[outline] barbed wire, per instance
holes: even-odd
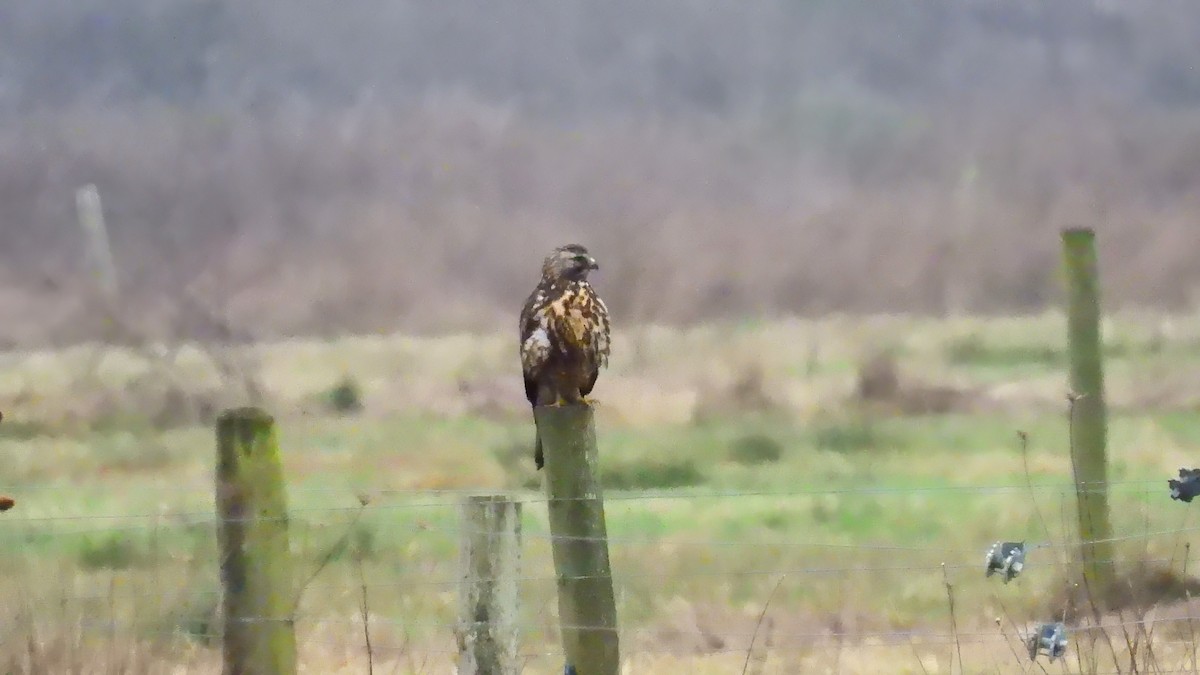
[[[554,574],[520,576],[512,580],[525,585],[610,577],[618,583],[639,579],[726,577],[794,577],[798,579],[848,574],[939,573],[942,581],[958,583],[968,571],[983,575],[983,553],[995,540],[983,541],[978,548],[854,542],[775,540],[760,537],[720,538],[622,536],[593,537],[555,534],[526,528],[520,534],[522,541],[607,541],[612,544],[707,548],[763,546],[784,550],[826,549],[852,552],[871,551],[891,553],[952,554],[950,558],[925,564],[853,565],[750,569],[686,569],[668,572],[642,571],[600,575],[563,576]],[[155,530],[214,529],[223,522],[287,521],[305,527],[314,527],[305,517],[337,514],[346,516],[404,511],[411,509],[460,507],[467,496],[492,494],[486,490],[368,490],[356,493],[348,488],[290,488],[288,492],[344,493],[356,501],[349,505],[293,507],[283,518],[220,519],[211,509],[190,511],[160,511],[156,513],[29,515],[13,513],[0,522],[0,529],[46,537]],[[649,492],[606,495],[605,502],[639,503],[663,500],[836,495],[902,495],[969,492],[973,494],[1060,491],[1064,497],[1078,492],[1074,483],[1030,485],[950,486],[856,486],[847,488]],[[855,647],[896,647],[912,645],[984,644],[1023,639],[1015,631],[988,631],[940,632],[931,630],[772,632],[768,651],[813,648],[813,641],[853,641]],[[394,582],[354,584],[319,583],[305,588],[365,592],[382,589],[455,588],[474,581],[462,578],[431,578],[421,573],[401,573]],[[632,639],[661,636],[665,630],[676,636],[706,638],[716,634],[722,640],[755,635],[721,630],[686,630],[675,626],[611,628],[552,624],[547,630],[613,630]],[[1153,530],[1092,540],[1034,541],[1026,543],[1030,551],[1040,548],[1067,550],[1096,543],[1137,541],[1200,531],[1200,525]],[[408,535],[451,537],[496,533],[420,521],[403,528]],[[458,630],[471,623],[390,618],[371,614],[368,624],[388,626],[423,626],[433,629]],[[1200,618],[1168,618],[1070,627],[1072,633],[1185,622],[1200,622]],[[314,626],[361,626],[363,620],[300,616],[287,618],[253,617],[238,620],[253,622],[292,621]],[[1164,488],[1165,480],[1111,481],[1102,485],[1127,494],[1147,494]],[[61,596],[62,603],[164,596],[161,589],[144,593],[113,592],[88,596]],[[1028,561],[1026,569],[1074,567],[1079,563],[1049,556]],[[745,646],[734,649],[681,649],[682,655],[701,656],[725,653],[746,654]],[[1115,558],[1096,562],[1105,564],[1135,561],[1141,564],[1174,563],[1173,558]],[[531,493],[509,493],[517,503],[547,503],[550,499]],[[454,650],[426,650],[408,644],[394,648],[399,651],[451,655]],[[379,503],[380,495],[410,495],[416,501]],[[562,657],[559,651],[525,652],[521,658]],[[219,597],[222,591],[189,591],[187,597]],[[355,522],[348,517],[344,523],[323,521],[315,527],[339,528]],[[636,654],[680,654],[676,651],[638,648]],[[60,488],[42,486],[33,488],[35,494]],[[536,620],[519,625],[529,629],[541,626]],[[26,497],[23,503],[36,505],[37,497]],[[372,644],[373,650],[388,651],[390,647]],[[21,495],[21,487],[3,489]],[[1101,484],[1092,484],[1090,491],[1102,490]],[[113,622],[96,622],[107,629]],[[442,499],[453,495],[459,500]]]
[[[946,572],[958,575],[966,572],[979,573],[981,566],[977,564],[955,564],[933,563],[928,565],[864,566],[754,569],[748,570],[691,570],[667,572],[624,572],[607,575],[567,575],[551,574],[515,576],[506,580],[520,584],[550,584],[562,581],[578,581],[611,578],[616,584],[632,579],[728,577],[797,577],[889,572]],[[364,589],[370,591],[386,589],[417,589],[427,587],[454,588],[499,578],[494,576],[485,576],[472,579],[456,578],[429,578],[426,574],[418,572],[401,572],[388,574],[397,580],[384,583],[356,583],[352,585],[327,583],[315,583],[305,588],[306,593],[317,591],[333,591],[358,592]],[[114,591],[89,595],[54,595],[56,601],[92,602],[153,597],[162,597],[162,589],[135,593]],[[1141,564],[1170,563],[1171,558],[1148,558],[1142,559],[1114,558],[1094,561],[1098,564],[1114,564],[1133,561]],[[216,590],[203,591],[188,590],[187,597],[219,597],[223,592]],[[1038,566],[1058,568],[1076,567],[1078,563],[1066,561],[1048,561]]]
[[[656,538],[615,535],[601,536],[566,535],[523,529],[521,536],[528,539],[552,541],[606,541],[612,543],[642,545],[663,545],[699,547],[742,547],[750,543],[791,548],[819,548],[900,552],[978,553],[980,549],[974,548],[843,542],[775,541],[760,539],[705,539],[662,537]],[[69,536],[111,532],[151,531],[175,529],[216,528],[222,523],[287,522],[293,524],[312,525],[288,516],[221,519],[212,517],[212,513],[190,512],[150,516],[145,514],[130,515],[127,519],[153,521],[129,525],[88,527],[33,531],[39,537]],[[1049,548],[1072,549],[1099,543],[1113,543],[1189,533],[1200,531],[1200,524],[1189,526],[1095,539],[1048,540],[1027,542],[1027,549]],[[95,520],[108,521],[125,519],[121,515],[90,515],[8,517],[0,523],[0,531],[21,525],[38,526],[63,522],[72,523]],[[436,533],[453,536],[499,534],[458,527],[448,527],[426,522],[411,528],[410,533]],[[374,506],[312,508],[303,511],[310,513],[349,513],[364,512],[379,508]],[[320,528],[335,528],[346,523],[321,523]],[[995,539],[980,544],[989,547]]]
[[[816,641],[833,641],[859,648],[872,648],[906,646],[941,646],[957,644],[992,644],[1025,640],[1037,628],[1034,624],[1006,629],[957,631],[953,632],[922,630],[867,630],[863,631],[827,630],[796,632],[772,630],[769,644],[764,649],[810,649]],[[694,629],[686,629],[670,624],[654,627],[622,627],[552,623],[546,630],[613,633],[626,638],[649,637],[660,639],[666,634],[673,637],[720,638],[753,638],[762,632]],[[73,626],[110,631],[119,629],[146,635],[221,639],[220,633],[185,630],[164,631],[132,622],[112,620],[80,620],[71,622]],[[1161,624],[1200,623],[1200,618],[1171,617],[1162,619],[1143,619],[1105,623],[1072,625],[1067,628],[1069,635],[1136,628],[1151,629]],[[289,617],[238,617],[235,623],[362,627],[365,620],[360,616],[349,619],[326,618],[316,619]],[[365,622],[372,626],[443,628],[453,631],[488,625],[488,621],[449,621],[432,622],[368,615]],[[729,652],[745,654],[749,645],[727,648],[694,648],[687,650],[697,655],[708,655]],[[401,648],[426,653],[456,655],[458,651],[420,648],[409,644]],[[1157,640],[1160,645],[1195,646],[1192,640]],[[672,654],[676,651],[642,647],[635,652],[641,654]],[[519,628],[543,628],[539,624],[529,621],[514,621],[513,626]],[[527,655],[562,656],[559,651],[526,652]],[[332,643],[343,648],[345,643]]]
[[[1093,493],[1116,487],[1120,491],[1133,486],[1164,486],[1165,479],[1150,479],[1082,482],[1078,491],[1074,482],[989,485],[871,486],[867,485],[836,487],[804,486],[777,489],[700,491],[692,489],[632,491],[613,490],[604,494],[604,501],[698,499],[855,494],[886,495],[891,494],[914,494],[940,492],[968,492],[991,493],[1039,491],[1056,491]],[[460,497],[504,493],[523,503],[539,503],[551,500],[533,490],[507,490],[503,487],[489,488],[392,488],[305,486],[288,485],[286,489],[288,493],[341,493],[352,496],[361,494],[373,496],[441,496]],[[77,491],[80,485],[0,485],[0,490],[11,493],[25,491]],[[177,494],[180,488],[178,484],[140,487],[150,487]],[[460,501],[435,501],[418,505],[439,506],[458,506]],[[197,490],[212,491],[215,479],[202,483],[196,483]],[[594,497],[554,498],[554,501],[588,500]]]
[[[888,638],[917,639],[994,639],[1007,637],[1006,631],[961,631],[953,632],[918,630],[888,630],[884,631],[816,631],[804,633],[774,633],[795,639],[856,638],[862,640]],[[1070,626],[1069,630],[1074,633],[1088,632],[1190,622],[1200,624],[1200,617],[1169,617],[1160,619],[1144,619],[1105,623],[1097,625],[1083,624]],[[595,625],[556,624],[557,630],[569,630],[636,634],[664,630],[687,635],[707,635],[705,631],[686,631],[670,625],[659,628],[634,627],[629,628]],[[290,623],[298,621],[312,624],[361,625],[361,618],[349,619],[299,619],[292,617],[240,617],[235,621],[246,623]],[[434,624],[424,624],[406,619],[394,619],[372,615],[369,620],[372,624],[399,625],[481,626],[490,624],[485,620],[479,621],[445,622]],[[732,632],[721,630],[720,635],[724,637],[752,637],[754,632]],[[516,625],[534,625],[528,622],[516,621]]]
[[[633,652],[638,656],[670,656],[678,658],[700,658],[727,655],[745,655],[747,647],[679,647],[674,649],[657,646],[646,646]],[[371,646],[371,656],[395,652],[396,656],[411,655],[433,655],[445,657],[458,656],[458,651],[419,644],[410,641],[399,645],[379,643],[373,638]],[[139,634],[148,637],[182,638],[217,642],[223,638],[222,634],[212,632],[188,631],[138,630]],[[362,659],[368,658],[362,646],[357,643],[337,642],[306,635],[305,644],[311,646],[363,650]],[[812,641],[768,645],[765,650],[781,652],[808,651],[814,649]],[[523,650],[516,654],[517,658],[525,660],[549,658],[562,659],[562,653],[554,650],[536,651]],[[854,648],[889,648],[908,647],[914,645],[913,640],[890,642],[853,644]],[[113,625],[107,622],[78,622],[74,625],[86,630],[107,632],[112,638]],[[921,647],[938,647],[956,644],[955,640],[942,641],[923,641],[914,644]],[[979,641],[968,639],[959,639],[958,644],[996,644],[996,640]],[[1120,671],[1091,671],[1088,675],[1122,675]],[[1190,673],[1193,671],[1159,671],[1155,673]],[[128,626],[121,625],[126,631],[130,630]]]
[[[518,576],[510,580],[515,584],[542,585],[572,580],[577,581],[605,578],[611,578],[616,585],[643,579],[680,579],[714,577],[789,577],[806,578],[814,576],[845,576],[849,574],[862,574],[932,572],[955,575],[955,583],[964,580],[959,574],[979,572],[979,565],[961,563],[955,564],[938,563],[926,565],[857,566],[789,568],[774,568],[743,570],[722,569],[677,571],[669,573],[625,572],[608,575],[563,575],[551,574]],[[306,591],[339,591],[343,592],[374,591],[386,589],[457,588],[469,585],[475,581],[462,578],[429,578],[424,573],[400,573],[391,575],[398,580],[385,583],[362,583],[351,587],[343,584],[321,583],[307,587]],[[142,593],[116,592],[79,596],[55,596],[56,600],[81,602],[110,601],[117,597],[124,599],[161,596],[162,591]],[[1135,561],[1139,564],[1171,564],[1172,558],[1115,558],[1096,562],[1103,564]],[[1052,560],[1039,563],[1039,566],[1058,569],[1078,566],[1075,562]],[[190,596],[217,597],[220,591],[189,591]]]
[[[822,644],[852,645],[856,649],[914,646],[931,647],[955,645],[1020,644],[1033,632],[1032,624],[1007,630],[999,626],[993,630],[969,630],[949,632],[924,629],[894,630],[822,630],[803,632],[771,630],[769,643],[758,649],[767,653],[796,650],[811,650]],[[691,629],[668,623],[658,626],[617,627],[548,623],[538,618],[515,623],[522,632],[541,628],[552,632],[564,630],[611,631],[627,639],[647,638],[651,640],[693,638],[710,641],[714,637],[726,643],[735,638],[753,638],[759,632]],[[711,571],[712,576],[756,574],[789,576],[813,573],[856,571],[925,571],[974,568],[978,566],[937,565],[878,568],[805,568],[797,570]],[[440,629],[447,635],[475,625],[485,625],[487,621],[438,620],[399,618],[369,614],[365,621],[370,626]],[[750,645],[722,648],[700,647],[664,648],[639,644],[629,652],[641,656],[668,656],[701,658],[727,654],[746,654]],[[1183,623],[1200,623],[1200,618],[1190,616],[1127,620],[1106,623],[1073,625],[1067,631],[1072,634]],[[361,618],[311,617],[295,615],[284,617],[241,617],[233,620],[245,623],[287,623],[314,627],[329,626],[361,627],[365,622]],[[451,657],[458,652],[446,649],[431,649],[408,642],[396,648],[376,642],[372,643],[373,654],[391,651]],[[110,632],[116,627],[145,636],[147,632],[130,623],[115,620],[90,622],[70,622],[72,626],[87,623]],[[522,651],[521,658],[561,658],[560,651]],[[464,583],[459,580],[427,580],[414,584],[385,584],[406,586],[455,585]],[[344,649],[352,648],[353,640],[324,642],[305,637],[306,645],[319,642]],[[203,637],[190,630],[161,631],[165,635],[195,639]],[[114,602],[114,595],[125,601],[130,594],[110,592],[89,599]],[[521,577],[522,582],[553,582],[560,576]],[[65,596],[54,610],[59,614],[67,607],[61,603],[89,598]],[[1175,644],[1195,648],[1194,642],[1181,640],[1173,642],[1159,639],[1157,645]],[[370,584],[362,587],[364,591],[386,585]],[[668,576],[649,573],[642,575],[617,575],[622,576]],[[207,637],[218,640],[220,635],[209,633]],[[588,576],[578,576],[571,579],[597,578]],[[221,594],[214,590],[209,595],[215,597]],[[162,597],[161,591],[150,595]],[[1097,562],[1120,562],[1116,559]]]
[[[901,488],[878,488],[870,490],[851,489],[756,491],[730,491],[701,493],[685,492],[677,493],[619,493],[603,496],[603,502],[648,501],[675,499],[698,499],[849,494],[916,494],[947,491],[1000,492],[1028,489],[1014,486],[926,486]],[[289,508],[289,513],[315,513],[354,512],[369,507],[372,511],[435,508],[461,508],[463,500],[443,501],[372,503],[379,492],[374,490],[352,495],[355,503],[342,506],[300,507]],[[116,514],[80,514],[29,516],[17,519],[27,521],[170,519],[181,519],[211,517],[214,511],[209,509],[202,511],[193,511]],[[551,499],[547,497],[509,494],[513,502],[521,504],[560,503],[579,501],[593,501],[601,498],[593,496]],[[1107,484],[1124,486],[1157,484],[1161,486],[1165,481],[1133,481]],[[469,492],[456,493],[465,497],[498,494],[481,490],[474,490]],[[1058,485],[1064,496],[1077,493],[1072,485]],[[1134,493],[1153,494],[1148,490],[1129,490]],[[0,488],[10,493],[20,493],[14,488]],[[1083,492],[1101,492],[1102,487]]]

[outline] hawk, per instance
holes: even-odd
[[[554,406],[585,402],[597,379],[600,368],[607,365],[609,354],[610,326],[607,308],[588,281],[589,272],[598,269],[597,262],[582,245],[570,244],[554,249],[543,262],[540,282],[528,298],[520,315],[520,351],[526,396],[533,408],[543,405]],[[535,465],[540,470],[545,463],[539,435],[535,442]]]

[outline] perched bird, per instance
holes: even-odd
[[[520,350],[526,395],[532,407],[584,403],[596,382],[600,368],[607,365],[610,345],[610,326],[607,308],[588,281],[589,272],[598,269],[597,262],[582,245],[572,244],[558,247],[544,259],[539,283],[526,302],[520,316]],[[540,471],[544,464],[541,438],[535,440],[535,464]]]

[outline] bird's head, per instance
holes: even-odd
[[[549,278],[562,278],[574,281],[585,281],[592,270],[598,269],[597,261],[592,257],[584,246],[576,244],[569,244],[556,248],[545,260],[543,266],[543,275]]]

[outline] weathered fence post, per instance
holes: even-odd
[[[1071,405],[1072,420],[1071,458],[1076,486],[1079,531],[1082,542],[1080,553],[1086,580],[1093,592],[1105,593],[1111,588],[1113,577],[1111,530],[1107,495],[1106,422],[1102,361],[1101,318],[1095,235],[1091,228],[1069,228],[1062,232],[1063,259],[1067,277],[1068,297],[1068,340],[1070,385],[1074,399]]]
[[[458,647],[457,672],[461,675],[514,675],[520,672],[518,629],[518,582],[520,570],[521,536],[521,504],[501,495],[469,496],[462,505],[462,534],[460,552],[462,581],[459,591],[459,625],[456,632]]]
[[[598,473],[596,436],[592,408],[585,404],[559,406],[539,406],[533,411],[545,454],[545,478],[553,556],[558,581],[559,613],[563,644],[568,666],[573,666],[578,675],[618,675],[620,662],[615,599],[611,574],[604,511]]]
[[[295,633],[291,615],[294,589],[290,558],[285,489],[273,418],[257,408],[241,408],[224,411],[217,421],[217,451],[216,494],[224,617],[223,649],[225,675],[291,675],[297,671]]]
[[[78,220],[87,240],[87,253],[104,296],[105,301],[115,305],[118,294],[118,283],[115,265],[98,189],[94,184],[89,184],[76,190],[76,206]]]

